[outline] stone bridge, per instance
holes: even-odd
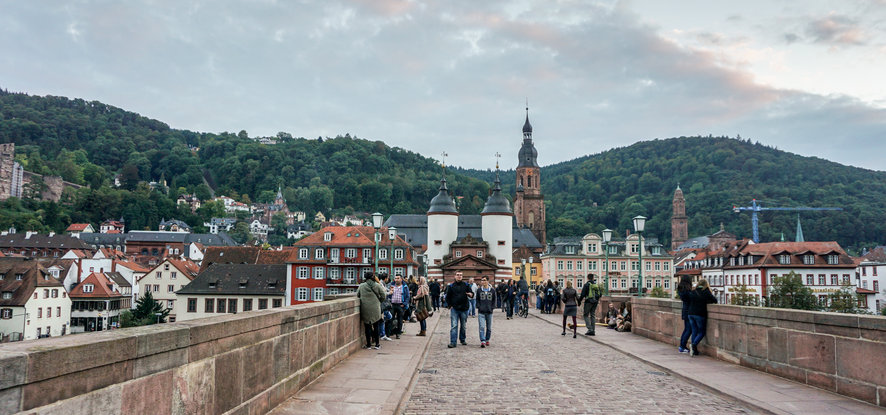
[[[619,333],[598,326],[595,337],[560,336],[560,315],[532,315],[527,319],[508,320],[496,311],[491,347],[478,347],[476,318],[469,319],[468,345],[448,350],[448,311],[442,310],[429,320],[429,337],[416,337],[417,324],[407,324],[404,338],[384,343],[381,350],[363,350],[357,299],[344,296],[321,303],[175,323],[0,345],[0,414],[94,414],[170,414],[465,413],[528,413],[697,412],[714,410],[731,413],[885,413],[886,403],[886,318],[719,305],[709,307],[708,336],[701,349],[704,356],[692,358],[676,353],[675,346],[681,329],[678,301],[633,297],[635,333]]]

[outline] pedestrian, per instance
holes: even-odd
[[[680,339],[678,350],[679,353],[690,353],[688,342],[692,332],[691,324],[688,316],[688,312],[690,303],[690,293],[692,290],[692,277],[688,275],[681,275],[677,288],[677,293],[682,302],[681,318],[682,318],[684,327]]]
[[[394,278],[394,283],[389,286],[388,295],[392,305],[393,323],[393,329],[391,332],[398,340],[403,332],[403,322],[410,299],[410,294],[408,286],[404,284],[401,276],[397,275]]]
[[[544,283],[540,283],[535,286],[536,300],[536,305],[537,309],[541,312],[543,312],[544,296],[543,292],[544,290]]]
[[[698,282],[695,289],[690,292],[690,302],[688,311],[688,315],[692,330],[690,349],[690,356],[699,356],[698,345],[705,335],[707,315],[707,304],[717,304],[717,299],[713,295],[708,284],[707,280],[702,278]]]
[[[596,282],[596,278],[594,274],[587,274],[588,283],[583,286],[579,302],[584,302],[583,309],[583,317],[586,327],[586,331],[585,335],[591,336],[595,336],[596,310],[600,298],[602,295],[602,291]]]
[[[414,297],[415,311],[415,316],[420,325],[420,331],[416,336],[426,336],[427,322],[425,320],[433,314],[433,305],[430,296],[430,290],[425,277],[420,277],[419,283],[417,286],[416,293]]]
[[[469,283],[473,296],[469,301],[470,308],[469,311],[469,317],[476,317],[476,299],[477,291],[479,287],[475,281],[473,277],[469,279]]]
[[[483,277],[476,296],[479,327],[480,348],[484,348],[489,345],[489,341],[491,337],[493,314],[496,297],[496,292],[490,285],[486,277]]]
[[[529,286],[525,278],[525,276],[521,276],[520,280],[516,283],[518,295],[518,299],[524,302],[524,304],[527,308],[527,312],[528,310],[529,290]]]
[[[415,301],[412,297],[411,300],[408,304],[408,309],[406,313],[406,320],[410,322],[416,322],[416,319],[414,318],[415,306]],[[410,275],[407,281],[407,285],[410,293],[414,296],[417,291],[419,286],[418,281],[413,277],[415,276]]]
[[[466,340],[466,326],[468,311],[470,307],[469,300],[473,295],[469,285],[463,281],[463,275],[461,271],[456,271],[455,276],[455,281],[447,286],[446,291],[446,302],[450,308],[450,323],[451,323],[449,348],[456,348],[456,340],[459,339],[462,345],[467,345]]]
[[[548,280],[545,288],[544,295],[544,309],[543,313],[550,314],[553,310],[554,307],[555,291],[552,280]]]
[[[429,289],[432,301],[433,309],[436,312],[440,306],[440,302],[441,288],[439,283],[436,279],[431,281],[429,285]]]
[[[505,293],[507,307],[506,310],[506,316],[508,320],[513,318],[516,299],[517,294],[516,287],[513,280],[508,280]]]
[[[378,325],[382,319],[381,310],[381,303],[385,298],[385,292],[381,285],[376,282],[374,275],[367,272],[364,276],[364,280],[357,289],[357,295],[360,300],[360,313],[364,328],[366,339],[366,343],[365,348],[380,349]]]
[[[561,303],[561,291],[563,288],[560,283],[559,281],[554,284],[555,293],[554,296],[554,308],[553,312],[555,313],[559,312]]]
[[[578,294],[574,288],[572,288],[572,280],[567,280],[565,289],[563,290],[561,298],[564,305],[562,324],[563,332],[560,334],[565,336],[566,332],[566,327],[567,317],[572,317],[573,334],[573,338],[577,338],[577,309],[578,305],[581,300],[578,298]]]
[[[497,300],[502,311],[505,312],[507,307],[506,300],[506,296],[507,286],[506,282],[502,281],[497,285]]]

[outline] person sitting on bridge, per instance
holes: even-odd
[[[620,332],[624,332],[631,331],[632,318],[631,311],[631,303],[622,303],[622,308],[619,315],[617,319],[617,325],[616,330]]]
[[[609,329],[616,329],[617,325],[617,319],[619,315],[618,311],[615,307],[613,303],[609,303],[607,312],[606,317],[606,322]]]

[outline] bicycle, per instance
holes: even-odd
[[[521,317],[526,318],[528,317],[528,300],[525,295],[521,295],[521,297],[517,305],[518,309],[517,310],[517,315]]]

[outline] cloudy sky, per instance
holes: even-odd
[[[437,157],[446,150],[449,164],[485,169],[495,166],[494,152],[501,152],[503,166],[515,166],[527,98],[542,166],[645,140],[685,135],[738,135],[789,151],[877,170],[886,170],[886,4],[884,0],[813,1],[748,0],[742,1],[403,1],[399,0],[319,1],[105,1],[57,2],[1,1],[0,11],[0,87],[13,91],[97,100],[164,121],[176,128],[213,132],[246,130],[252,136],[273,135],[281,131],[308,138],[348,133]]]

